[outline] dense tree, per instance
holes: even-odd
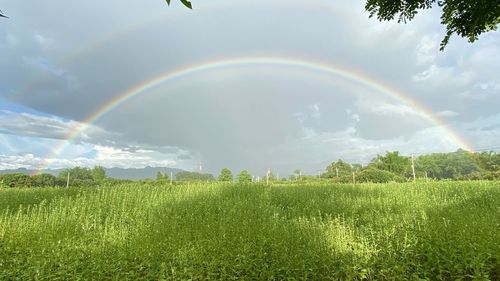
[[[325,172],[322,176],[326,178],[335,178],[345,176],[350,176],[352,172],[352,166],[348,163],[340,159],[339,158],[336,162],[332,162],[326,169],[326,174]]]
[[[14,174],[9,174],[1,175],[0,178],[0,186],[3,187],[16,188],[27,187],[31,187],[32,185],[32,179],[30,176],[20,173],[12,173]]]
[[[440,179],[448,178],[449,179],[457,179],[473,173],[483,171],[478,164],[478,157],[480,158],[482,154],[474,154],[463,150],[459,150],[452,153],[436,153],[428,155],[419,156],[415,164],[417,172],[421,175],[423,173],[431,178]],[[496,166],[492,164],[491,168]]]
[[[32,176],[32,186],[35,187],[52,187],[56,186],[56,178],[54,175],[46,173],[42,173],[42,174]]]
[[[491,152],[483,152],[474,154],[474,157],[475,161],[480,168],[484,170],[495,172],[496,171],[500,171],[500,155],[499,153],[495,153],[490,151]]]
[[[238,181],[238,183],[251,183],[252,181],[252,177],[250,173],[246,170],[244,170],[240,172],[237,177]]]
[[[393,173],[389,171],[377,169],[372,167],[373,168],[367,168],[356,174],[356,181],[359,182],[385,183],[392,182],[401,182],[405,180],[400,176]]]
[[[397,150],[392,152],[386,152],[385,156],[378,155],[374,158],[370,164],[370,166],[380,170],[383,170],[391,172],[400,176],[404,176],[411,168],[411,162],[409,157],[401,156]]]
[[[211,174],[209,174],[194,172],[183,171],[176,174],[176,180],[181,181],[213,181],[215,180],[213,175]]]
[[[231,171],[227,168],[223,168],[220,173],[218,180],[224,182],[232,182],[233,180],[233,175]]]
[[[441,51],[445,48],[451,36],[455,33],[469,40],[469,42],[473,42],[478,39],[478,36],[482,33],[497,29],[497,25],[500,24],[500,2],[496,0],[400,0],[396,1],[392,0],[368,0],[365,7],[370,14],[370,17],[375,16],[380,20],[392,20],[397,17],[399,22],[406,22],[413,19],[419,10],[431,8],[436,5],[442,8],[441,23],[446,26],[447,30],[444,38],[441,43]]]
[[[69,185],[72,186],[77,186],[81,187],[86,186],[91,186],[94,184],[94,180],[92,176],[92,171],[88,168],[79,167],[75,167],[70,169],[65,169],[59,173],[57,179],[59,183],[59,184],[66,183],[67,178],[69,172],[69,180],[70,178]]]
[[[94,182],[100,182],[104,181],[106,177],[106,173],[104,168],[101,166],[95,166],[92,170],[91,172]]]

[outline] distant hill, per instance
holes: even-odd
[[[129,179],[134,180],[151,178],[155,180],[157,172],[165,173],[170,177],[171,171],[174,176],[174,178],[177,173],[185,171],[184,170],[175,168],[161,167],[148,167],[142,168],[105,168],[106,174],[109,177],[120,179]],[[0,174],[19,173],[25,174],[29,175],[34,173],[34,170],[19,168],[21,169],[4,170],[0,170]],[[63,169],[51,169],[49,170],[43,170],[43,173],[48,173],[57,176]]]

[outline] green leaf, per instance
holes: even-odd
[[[192,9],[192,5],[190,1],[186,0],[180,0],[183,5],[190,9]],[[166,0],[167,5],[170,5],[171,1],[172,0]]]
[[[190,1],[186,0],[181,0],[181,1],[184,5],[190,9],[192,9],[192,5]]]

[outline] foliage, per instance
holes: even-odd
[[[106,178],[106,174],[105,169],[101,166],[95,166],[91,171],[93,181],[97,183],[101,182]]]
[[[399,155],[399,151],[394,151],[392,152],[386,152],[385,156],[378,155],[374,158],[370,164],[370,167],[376,168],[376,169],[388,171],[395,174],[400,176],[404,176],[411,168],[411,163],[410,158],[403,156]]]
[[[483,170],[495,172],[496,171],[500,171],[500,153],[496,153],[489,151],[491,152],[487,152],[475,153],[473,156],[475,162],[479,168]]]
[[[398,182],[403,182],[404,180],[402,177],[389,171],[377,169],[375,168],[367,168],[356,174],[356,181],[359,182],[381,183]]]
[[[422,182],[424,183],[336,185],[315,183],[266,186],[233,184],[193,183],[165,188],[134,183],[110,188],[28,189],[0,189],[0,260],[2,264],[0,280],[275,280],[498,280],[500,263],[498,220],[500,216],[500,190],[498,182]]]
[[[31,177],[33,187],[52,187],[56,186],[56,178],[54,175],[46,173],[42,173],[42,174],[35,175]]]
[[[224,182],[232,182],[233,180],[233,175],[231,171],[227,168],[223,168],[220,173],[218,180]]]
[[[237,182],[240,183],[251,183],[252,181],[252,177],[250,173],[246,170],[242,170],[238,175],[237,178]]]
[[[5,187],[11,188],[30,187],[32,186],[32,180],[30,176],[20,173],[12,173],[14,174],[10,174],[0,175],[0,186]]]
[[[180,0],[183,5],[190,9],[192,9],[192,5],[190,1],[186,0]],[[167,5],[170,5],[171,0],[166,0]]]
[[[332,163],[326,168],[326,172],[322,176],[326,178],[343,177],[348,176],[350,177],[352,173],[352,166],[348,163],[340,159],[336,160],[338,161]]]
[[[60,172],[57,178],[59,185],[65,185],[68,177],[69,172],[69,185],[72,186],[82,187],[85,186],[91,186],[95,183],[92,175],[92,171],[88,168],[82,167],[76,167],[69,169],[65,169]]]
[[[443,50],[448,43],[451,36],[455,33],[462,37],[466,38],[471,42],[477,40],[480,34],[497,29],[497,25],[500,24],[500,5],[498,1],[470,0],[402,0],[398,1],[386,0],[368,0],[365,7],[370,14],[370,17],[375,16],[380,20],[392,20],[397,16],[399,22],[406,22],[413,19],[419,10],[432,8],[435,3],[442,8],[441,23],[446,26],[447,30],[444,38],[441,43],[441,50]]]
[[[428,177],[438,179],[458,179],[472,173],[480,172],[481,171],[480,167],[476,161],[482,157],[480,154],[474,154],[463,150],[459,150],[453,153],[436,153],[429,155],[424,155],[417,158],[415,165],[417,171],[426,172]]]
[[[215,180],[212,174],[209,174],[194,172],[183,171],[176,174],[176,180],[181,181],[213,181]]]
[[[461,180],[500,180],[500,171],[496,171],[492,172],[486,171],[488,172],[475,172],[465,175],[460,176],[458,179]]]

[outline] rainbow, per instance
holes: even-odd
[[[404,94],[379,81],[374,80],[366,75],[344,67],[308,60],[283,57],[242,57],[240,58],[225,59],[205,62],[187,66],[166,72],[132,87],[107,102],[95,112],[90,115],[69,133],[59,146],[55,147],[52,153],[46,157],[43,163],[38,167],[38,171],[42,170],[50,164],[51,160],[61,153],[80,133],[84,131],[92,124],[103,116],[135,97],[145,93],[155,88],[164,83],[187,76],[212,70],[222,69],[240,66],[276,66],[298,68],[311,71],[338,77],[372,89],[380,93],[406,104],[419,111],[423,117],[433,124],[443,129],[451,140],[460,148],[471,151],[472,150],[465,140],[448,126],[445,121],[436,116],[427,108],[419,102]]]

